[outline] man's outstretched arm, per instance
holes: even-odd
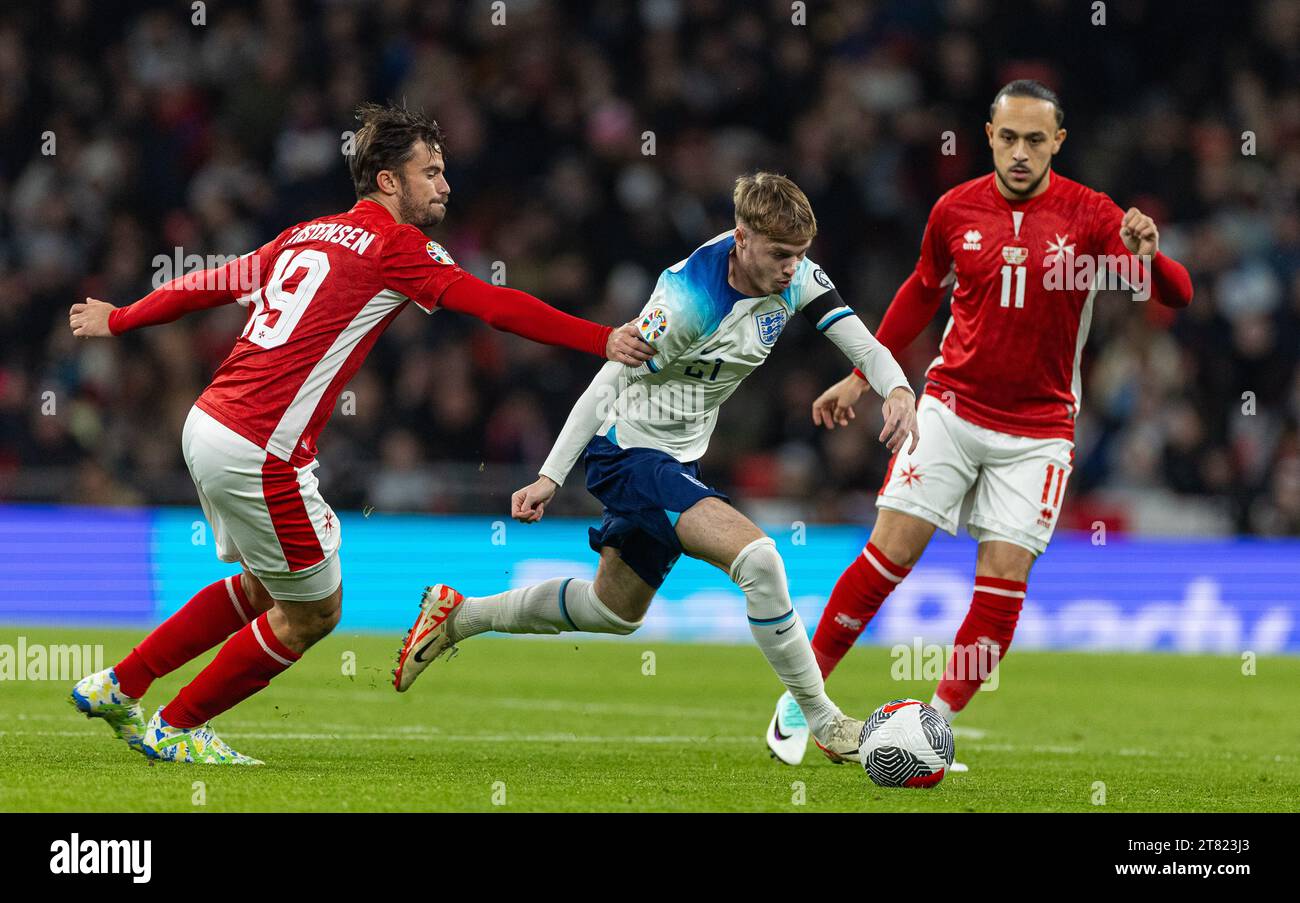
[[[654,351],[641,337],[633,325],[627,324],[617,328],[601,325],[566,313],[523,291],[489,284],[466,273],[445,288],[437,299],[437,306],[476,317],[496,329],[512,333],[540,343],[570,348],[636,367],[652,358]]]
[[[248,277],[248,254],[221,267],[183,275],[166,283],[135,303],[121,308],[89,296],[84,302],[71,305],[69,323],[74,335],[81,338],[115,336],[136,329],[171,322],[190,312],[212,308],[236,301],[252,289],[245,285]]]

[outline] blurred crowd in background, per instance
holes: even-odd
[[[567,2],[415,0],[97,4],[86,0],[51,0],[0,9],[0,427],[0,499],[110,504],[195,502],[178,448],[184,416],[244,324],[236,305],[118,339],[78,342],[67,331],[67,307],[87,295],[126,305],[152,289],[162,256],[245,253],[293,223],[348,208],[354,201],[341,147],[358,101],[392,99],[425,110],[446,128],[451,206],[436,236],[465,268],[487,279],[501,263],[507,282],[566,310],[613,325],[636,315],[660,271],[730,225],[735,176],[760,167],[787,173],[810,195],[821,229],[811,253],[873,329],[915,261],[929,206],[948,188],[991,168],[983,127],[994,91],[1013,77],[1039,78],[1060,92],[1069,132],[1056,169],[1156,218],[1162,249],[1188,266],[1197,292],[1191,308],[1176,314],[1117,293],[1099,297],[1088,347],[1074,471],[1062,525],[1147,531],[1300,535],[1300,2],[1105,3],[1106,24],[1093,24],[1097,5],[1064,0],[998,4],[969,0],[807,1],[805,24],[793,23],[803,4],[709,0]],[[345,396],[321,443],[323,493],[337,509],[507,512],[509,492],[531,479],[570,408],[600,364],[595,359],[496,333],[467,317],[406,312],[394,322]],[[703,475],[761,517],[867,521],[885,465],[877,402],[865,400],[852,427],[819,433],[809,418],[812,399],[849,368],[827,341],[796,319],[769,360],[724,407]],[[947,307],[900,361],[919,387],[945,321]],[[592,509],[577,473],[550,511],[584,513]],[[954,134],[956,154],[942,153],[945,131]]]

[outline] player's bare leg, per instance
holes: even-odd
[[[825,688],[802,623],[790,600],[783,562],[772,540],[735,508],[715,497],[703,499],[681,514],[675,529],[684,551],[725,571],[745,594],[751,633],[774,671],[797,702],[817,743],[835,761],[856,760],[857,739],[863,722],[844,715],[825,693]]]
[[[250,585],[262,604],[269,600],[272,606],[235,633],[222,647],[212,662],[181,690],[172,702],[160,708],[149,722],[144,741],[145,754],[162,760],[210,764],[254,765],[263,763],[234,751],[215,734],[207,722],[265,688],[274,677],[291,667],[308,648],[333,631],[341,615],[342,585],[322,599],[302,601],[274,599],[264,585],[255,578]]]
[[[330,634],[337,625],[341,617],[342,586],[326,599],[315,601],[287,601],[275,600],[273,606],[267,613],[267,619],[277,639],[293,652],[300,656],[310,647]]]
[[[888,509],[880,509],[869,540],[901,567],[910,569],[918,562],[935,531],[935,525],[916,516]]]
[[[617,550],[607,546],[601,549],[601,559],[594,582],[575,578],[556,578],[534,585],[484,597],[466,597],[450,587],[439,583],[426,589],[418,617],[399,650],[393,686],[403,693],[427,666],[463,640],[488,631],[522,634],[551,634],[574,631],[627,635],[639,628],[656,591],[623,562]]]
[[[597,596],[617,615],[627,621],[639,623],[643,621],[656,590],[639,577],[622,559],[617,550],[608,546],[601,549],[601,559],[593,585]]]

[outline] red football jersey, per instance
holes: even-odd
[[[332,413],[339,393],[359,368],[382,332],[410,301],[431,314],[444,290],[466,274],[441,247],[410,224],[398,224],[379,203],[362,199],[349,211],[293,226],[254,253],[259,288],[237,300],[251,310],[244,331],[196,404],[205,412],[270,453],[300,467],[316,456],[316,439]]]
[[[1009,201],[998,192],[992,173],[952,188],[936,202],[929,217],[916,270],[927,289],[954,283],[950,319],[944,332],[939,355],[928,368],[926,392],[949,404],[960,417],[990,429],[1027,437],[1073,439],[1074,421],[1080,406],[1080,365],[1096,291],[1092,279],[1061,280],[1060,275],[1084,272],[1068,258],[1090,256],[1094,264],[1104,255],[1132,260],[1118,233],[1124,212],[1106,195],[1052,172],[1048,190],[1026,201]]]

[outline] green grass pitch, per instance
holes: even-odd
[[[981,692],[957,721],[956,751],[972,771],[949,776],[934,790],[885,790],[871,785],[858,765],[833,766],[813,747],[800,768],[783,767],[769,758],[761,737],[780,687],[756,648],[558,638],[539,640],[480,638],[466,642],[452,661],[435,663],[406,695],[395,694],[388,680],[397,636],[335,634],[262,693],[214,721],[219,733],[241,751],[266,760],[265,768],[241,769],[149,763],[67,704],[68,681],[0,681],[0,811],[977,811],[1295,811],[1300,808],[1300,659],[1260,658],[1254,675],[1243,675],[1240,657],[1025,652],[1015,649],[1003,664],[998,690]],[[930,698],[934,683],[892,681],[888,649],[860,645],[828,682],[833,699],[860,718],[893,697]],[[128,651],[140,632],[6,628],[0,643],[103,643],[106,666]],[[156,683],[146,700],[147,712],[166,701],[202,662]]]

